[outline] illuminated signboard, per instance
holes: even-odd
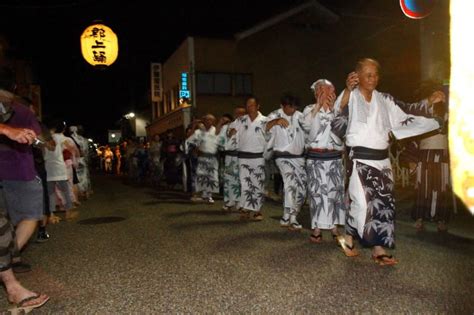
[[[181,78],[179,96],[181,98],[185,98],[190,99],[191,97],[191,95],[189,87],[189,83],[188,78],[189,78],[188,73],[184,72],[182,73],[181,74]]]

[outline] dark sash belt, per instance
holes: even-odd
[[[216,156],[216,154],[207,153],[203,152],[199,152],[198,156],[200,157],[209,158],[215,158]]]
[[[388,149],[382,150],[373,149],[364,147],[347,147],[347,148],[349,152],[349,158],[352,159],[374,160],[384,160],[388,158],[389,157],[389,153]]]
[[[238,156],[238,151],[234,150],[230,151],[225,151],[223,152],[225,156],[229,156],[236,157]]]
[[[241,158],[248,159],[252,159],[263,158],[263,152],[261,153],[257,153],[247,152],[239,151],[238,153],[238,157]]]
[[[274,151],[273,154],[274,158],[277,159],[282,158],[289,159],[302,158],[304,157],[303,154],[298,155],[292,154],[288,152]]]
[[[333,160],[341,159],[344,152],[340,151],[332,151],[322,152],[308,151],[306,155],[307,159],[316,160],[322,160],[326,161]]]

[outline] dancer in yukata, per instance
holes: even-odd
[[[269,114],[266,129],[270,136],[267,148],[267,152],[272,151],[276,164],[279,169],[283,179],[283,188],[284,192],[283,205],[283,215],[280,221],[280,225],[291,230],[298,231],[302,230],[302,226],[297,220],[297,216],[305,201],[306,195],[306,176],[304,150],[305,150],[305,132],[301,123],[304,114],[297,110],[298,104],[296,98],[290,95],[284,95],[281,100],[281,108]]]
[[[238,134],[236,133],[229,137],[228,134],[229,129],[235,128],[236,123],[240,117],[246,114],[245,107],[239,106],[234,109],[234,116],[235,120],[222,126],[220,132],[220,146],[222,147],[224,154],[224,202],[223,211],[231,211],[232,207],[239,211],[241,207],[240,203],[241,193],[241,188],[239,174],[238,143]]]
[[[392,249],[395,245],[395,233],[394,229],[395,211],[395,202],[393,194],[394,184],[392,170],[388,152],[391,136],[401,139],[423,134],[440,128],[440,123],[436,120],[406,113],[419,113],[422,106],[430,106],[437,101],[435,95],[423,102],[415,104],[407,104],[395,101],[390,95],[376,91],[379,80],[380,64],[375,60],[366,58],[359,61],[356,66],[356,72],[349,75],[347,81],[347,87],[335,104],[339,114],[333,122],[333,131],[341,137],[345,134],[345,142],[348,150],[351,163],[348,167],[352,172],[350,176],[348,191],[351,202],[346,219],[346,236],[337,238],[346,256],[354,256],[359,255],[353,244],[354,237],[359,239],[361,244],[372,248],[372,258],[378,265],[393,265],[398,262],[392,255],[388,255],[385,249]]]
[[[218,163],[217,156],[218,140],[215,124],[216,120],[214,116],[210,114],[208,114],[202,118],[202,128],[196,128],[196,129],[191,137],[187,139],[190,144],[194,144],[199,150],[198,157],[198,161],[196,173],[196,192],[202,192],[202,200],[203,200],[209,203],[214,203],[212,196],[213,193],[219,193]],[[192,201],[199,201],[196,197]]]
[[[242,210],[240,220],[246,220],[251,218],[256,221],[263,221],[263,215],[261,211],[264,199],[265,169],[265,160],[263,156],[266,146],[266,135],[265,128],[267,121],[267,117],[263,116],[259,111],[259,104],[258,99],[254,97],[249,97],[246,102],[246,106],[247,114],[236,121],[235,128],[229,129],[228,136],[238,135],[238,141],[239,173],[242,193],[240,203]]]
[[[310,207],[312,233],[309,240],[313,243],[322,243],[322,230],[331,230],[332,237],[335,241],[339,234],[336,225],[343,225],[345,221],[344,190],[343,147],[342,140],[331,132],[331,123],[335,117],[334,107],[335,97],[335,89],[332,83],[325,79],[319,79],[311,85],[315,98],[315,104],[309,105],[304,109],[304,124],[309,131],[306,139],[307,155],[306,168],[308,180],[308,195]]]

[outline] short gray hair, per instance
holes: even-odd
[[[325,79],[320,79],[316,81],[310,86],[310,89],[314,92],[321,86],[325,85],[329,85],[333,86],[333,85],[329,80]]]

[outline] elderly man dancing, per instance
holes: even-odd
[[[353,238],[358,238],[361,244],[372,248],[372,258],[378,265],[393,265],[398,262],[393,256],[387,254],[385,248],[392,249],[395,245],[394,221],[395,217],[395,201],[393,195],[394,184],[391,165],[388,153],[391,135],[398,139],[410,137],[426,133],[440,128],[440,124],[434,119],[410,115],[405,112],[419,112],[419,106],[429,106],[436,102],[433,97],[420,104],[412,104],[396,103],[390,95],[381,93],[376,90],[379,80],[380,66],[378,62],[372,59],[363,59],[356,64],[356,72],[349,75],[347,82],[347,88],[337,101],[336,108],[340,106],[340,116],[333,121],[333,131],[341,136],[345,133],[345,140],[352,166],[348,166],[351,172],[348,191],[351,202],[346,221],[346,236],[337,238],[346,256],[354,256],[359,255],[353,244]]]
[[[308,191],[310,207],[312,233],[310,237],[310,243],[322,243],[322,229],[331,230],[332,238],[336,239],[338,235],[337,225],[344,224],[345,217],[344,196],[344,183],[342,155],[343,141],[331,132],[331,123],[335,117],[334,106],[335,98],[335,89],[330,81],[323,79],[314,82],[311,88],[315,97],[316,103],[306,107],[303,112],[304,124],[309,131],[306,141],[307,151],[307,157],[306,168],[308,180]]]
[[[267,117],[263,116],[259,111],[259,103],[256,97],[249,97],[246,102],[247,115],[240,118],[236,121],[234,128],[229,128],[228,136],[232,136],[238,133],[238,141],[239,173],[242,193],[240,203],[242,210],[240,218],[242,220],[250,219],[252,214],[252,219],[256,221],[264,220],[261,211],[264,199],[265,169],[265,161],[263,155],[266,145],[266,135],[265,128],[267,121]]]
[[[267,152],[273,149],[273,156],[282,176],[284,188],[283,216],[280,221],[280,225],[291,230],[298,231],[302,229],[301,225],[297,220],[297,216],[306,199],[306,177],[304,152],[305,142],[305,132],[301,123],[303,114],[296,110],[298,104],[296,99],[290,95],[284,95],[281,100],[281,108],[272,112],[268,117],[269,122],[267,123],[266,130],[270,135],[270,139],[267,148]]]
[[[218,193],[219,189],[218,168],[218,161],[216,156],[218,145],[218,139],[216,133],[216,129],[214,126],[216,120],[214,116],[208,113],[203,119],[201,124],[202,128],[196,129],[199,124],[195,124],[195,130],[192,136],[187,140],[199,149],[198,163],[196,173],[196,183],[195,181],[196,192],[202,192],[202,198],[193,198],[193,201],[203,200],[209,203],[214,203],[212,196],[213,193]]]

